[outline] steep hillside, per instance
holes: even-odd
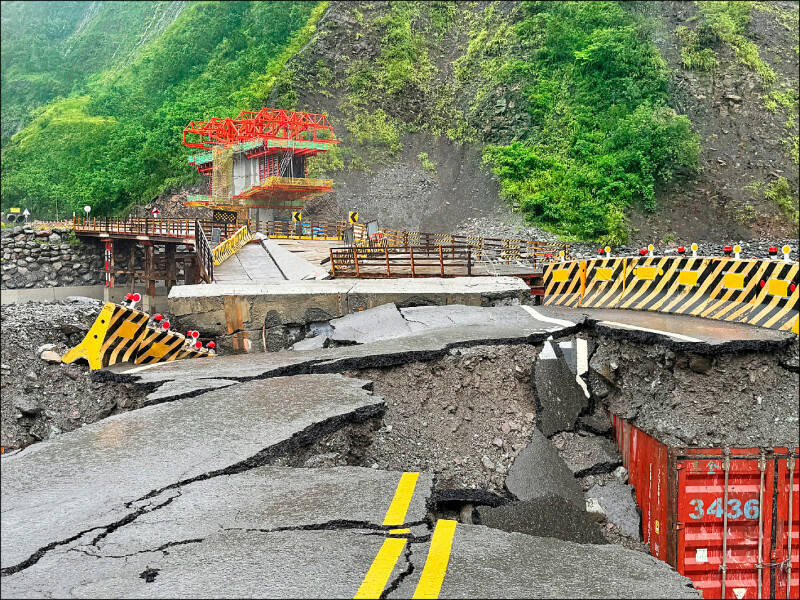
[[[126,211],[130,205],[150,199],[169,188],[194,183],[198,174],[186,164],[186,149],[180,145],[180,133],[189,120],[217,115],[236,115],[240,110],[254,106],[269,92],[274,76],[310,36],[323,7],[305,2],[206,2],[189,4],[161,33],[142,46],[125,65],[90,74],[83,91],[50,102],[36,111],[33,120],[2,148],[2,206],[25,204],[38,216],[52,215],[56,198],[63,208],[78,210],[85,204],[91,204],[95,214],[104,215]],[[117,3],[102,3],[116,11]]]
[[[2,144],[6,143],[10,137],[30,121],[31,111],[55,98],[84,90],[89,77],[106,69],[117,69],[135,58],[138,51],[164,32],[166,27],[179,16],[187,3],[179,1],[159,2],[98,2],[94,1],[34,2],[4,2],[0,3],[1,9],[2,51],[0,58],[2,69]]]
[[[629,233],[631,241],[745,239],[754,236],[797,236],[797,93],[797,3],[643,2],[618,5],[598,3],[436,3],[414,8],[385,3],[335,4],[320,23],[318,33],[303,55],[291,60],[285,88],[276,88],[267,103],[297,96],[299,108],[322,107],[344,124],[342,156],[327,169],[338,181],[336,197],[320,203],[327,211],[356,207],[393,224],[436,230],[450,230],[468,215],[519,224],[519,219],[496,207],[497,192],[535,224],[570,238],[596,238],[619,242]],[[717,64],[708,72],[683,62],[677,27],[691,29],[716,18],[703,43],[713,46]],[[774,77],[762,75],[775,63]],[[699,147],[687,127],[699,136]]]
[[[631,222],[641,239],[712,239],[745,239],[755,236],[773,237],[798,236],[798,15],[798,2],[674,2],[643,2],[639,8],[651,15],[654,26],[652,37],[673,71],[671,93],[674,108],[687,115],[700,135],[701,149],[698,173],[690,179],[678,179],[658,192],[658,209],[650,214],[635,210]]]
[[[571,238],[625,240],[624,211],[632,205],[653,206],[653,184],[670,179],[675,171],[694,168],[698,146],[687,119],[668,108],[668,74],[656,47],[645,38],[641,20],[616,3],[438,3],[416,4],[371,2],[357,5],[334,3],[304,55],[293,59],[285,88],[274,88],[270,103],[297,96],[300,106],[320,105],[346,124],[341,160],[347,170],[371,169],[370,190],[346,173],[336,193],[343,203],[359,205],[367,214],[367,204],[379,204],[379,216],[392,222],[411,218],[431,230],[452,228],[452,220],[477,210],[491,211],[496,192],[487,180],[493,167],[504,198],[517,205],[533,223]]]
[[[34,119],[3,146],[2,206],[24,202],[45,214],[57,199],[74,207],[90,202],[99,214],[126,211],[134,204],[195,187],[203,181],[187,167],[178,134],[189,120],[272,106],[328,113],[343,144],[311,166],[312,172],[334,177],[336,192],[310,203],[307,216],[339,217],[352,207],[391,226],[440,231],[460,229],[469,221],[534,225],[565,238],[609,241],[706,240],[797,235],[797,167],[798,2],[415,2],[245,3],[145,3],[152,27],[140,26],[96,41],[127,57],[86,62],[67,88],[52,83],[40,100],[26,95],[25,75],[48,71],[36,53],[17,51],[7,79],[4,35],[3,90],[14,88],[17,108],[46,103],[25,118]],[[89,3],[78,3],[84,17],[63,14],[46,34],[60,53],[87,32],[98,31],[102,4],[91,13]]]

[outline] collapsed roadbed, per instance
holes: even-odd
[[[130,593],[169,570],[183,583],[199,565],[188,553],[211,542],[207,552],[238,552],[242,544],[261,544],[265,534],[276,544],[361,544],[347,536],[376,536],[380,517],[323,515],[298,525],[224,522],[214,534],[186,522],[204,517],[182,498],[188,488],[269,468],[302,469],[304,474],[335,473],[349,480],[363,470],[377,474],[404,471],[427,472],[424,516],[409,520],[413,540],[391,581],[391,591],[401,593],[404,579],[421,567],[414,555],[430,541],[431,528],[438,518],[458,519],[466,540],[504,540],[510,549],[536,548],[542,539],[565,561],[578,546],[585,562],[598,561],[598,572],[611,571],[620,545],[643,552],[640,519],[621,460],[612,443],[608,409],[667,442],[775,445],[797,441],[797,338],[769,332],[688,341],[675,332],[625,328],[603,316],[566,315],[537,307],[432,307],[420,312],[415,332],[408,324],[411,310],[381,307],[344,318],[353,334],[345,346],[309,350],[216,357],[212,362],[185,361],[147,366],[118,365],[91,375],[96,386],[124,386],[137,400],[138,411],[116,415],[4,458],[4,518],[40,527],[21,545],[22,531],[4,530],[4,583],[48,592],[75,583],[73,569],[96,593]],[[49,482],[79,470],[117,482],[114,499],[99,495],[96,504],[87,505],[81,497],[96,487],[90,481],[55,491]],[[138,539],[153,511],[175,510],[184,505],[171,534],[156,531]],[[73,506],[57,525],[51,522],[42,499],[57,493]],[[132,562],[131,581],[123,584],[108,579],[122,557]],[[709,435],[708,410],[726,404],[732,414]],[[395,320],[400,313],[403,332],[394,338],[369,320]],[[141,472],[164,462],[175,466],[155,478]],[[238,502],[238,488],[216,493],[221,502]],[[560,593],[581,595],[553,573]],[[138,532],[105,549],[105,545],[133,526]],[[337,406],[342,401],[351,405],[326,414],[315,407]],[[265,470],[257,485],[281,475]],[[485,311],[484,324],[463,319]],[[30,473],[43,470],[39,483],[31,487]],[[647,596],[666,594],[666,588],[648,588]],[[86,449],[103,454],[88,464]],[[715,397],[697,398],[697,390],[709,390]],[[389,500],[369,497],[376,506],[385,507]],[[624,587],[612,592],[624,596],[634,593]],[[717,399],[725,386],[727,404]],[[275,428],[274,419],[292,424]]]

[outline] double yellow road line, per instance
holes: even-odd
[[[427,558],[413,597],[417,599],[437,599],[446,573],[457,522],[450,520],[438,520],[434,530]],[[397,562],[408,541],[406,536],[411,533],[409,528],[390,529],[386,538],[354,598],[358,599],[379,598],[384,591]],[[420,473],[404,473],[399,481],[395,494],[383,521],[383,526],[398,526],[403,525]]]

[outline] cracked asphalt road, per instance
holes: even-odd
[[[430,335],[327,350],[217,358],[210,374],[207,365],[189,360],[135,373],[138,386],[156,404],[108,418],[2,458],[2,570],[1,597],[376,597],[482,597],[698,597],[687,581],[657,559],[617,546],[580,544],[440,520],[430,512],[435,479],[431,473],[420,473],[411,490],[401,491],[408,474],[360,467],[296,468],[271,464],[338,430],[382,418],[384,400],[371,392],[370,382],[325,372],[351,367],[396,364],[412,357],[444,355],[454,344],[529,342],[572,330],[571,325],[510,324],[487,329],[455,327]],[[105,375],[131,377],[130,367]]]

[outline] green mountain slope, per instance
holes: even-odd
[[[186,3],[178,1],[164,2],[67,2],[2,2],[2,53],[0,57],[2,68],[2,144],[6,143],[11,136],[30,120],[30,111],[57,97],[83,91],[89,77],[109,68],[118,68],[134,58],[138,50],[160,34],[180,14]]]
[[[152,198],[172,186],[193,182],[198,175],[186,164],[184,148],[179,144],[180,133],[189,120],[214,116],[235,116],[240,110],[260,105],[285,61],[306,42],[325,6],[306,2],[205,2],[188,4],[160,34],[138,47],[134,58],[121,66],[87,74],[85,84],[69,97],[57,99],[36,110],[32,121],[4,146],[2,156],[2,207],[23,203],[38,215],[50,214],[57,198],[61,206],[78,209],[88,202],[98,215],[122,212],[132,203]],[[100,25],[91,22],[119,5],[110,2],[88,19],[83,31],[96,31]]]
[[[694,236],[740,236],[790,231],[797,219],[797,2],[373,2],[73,3],[74,11],[40,2],[3,4],[3,132],[20,130],[2,145],[2,207],[24,203],[41,215],[51,214],[55,202],[77,208],[89,202],[97,214],[118,214],[165,193],[204,181],[187,165],[179,134],[188,121],[268,106],[328,113],[343,144],[311,165],[312,172],[336,178],[331,216],[354,206],[392,226],[450,229],[483,210],[482,216],[513,207],[529,222],[568,239],[595,239],[614,242],[656,235],[667,238],[682,230]],[[111,24],[115,12],[126,15],[116,30]]]

